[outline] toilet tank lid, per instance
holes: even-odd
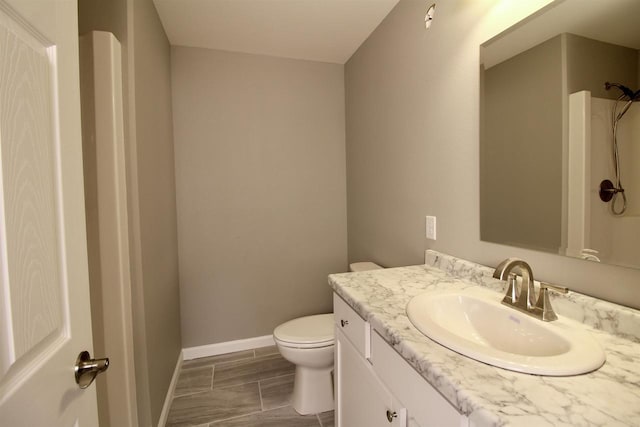
[[[358,262],[350,264],[350,271],[354,272],[367,271],[371,270],[384,269],[381,266],[372,262]]]
[[[333,313],[309,316],[294,319],[284,323],[275,328],[273,335],[277,340],[293,343],[305,344],[318,343],[326,343],[334,341],[334,317]]]

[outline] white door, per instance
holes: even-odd
[[[97,426],[95,385],[81,390],[75,382],[73,366],[81,350],[92,350],[84,209],[80,121],[78,62],[77,5],[75,0],[0,0],[0,426]]]

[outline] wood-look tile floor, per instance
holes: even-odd
[[[209,427],[334,427],[334,411],[313,415],[303,416],[296,413],[291,404],[295,366],[281,357],[274,345],[273,346],[186,361],[183,363],[176,387],[166,426],[171,427],[186,426]]]

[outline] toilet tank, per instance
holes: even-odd
[[[351,263],[349,267],[351,272],[356,272],[367,271],[371,270],[384,269],[381,266],[372,262],[358,262],[354,263]]]

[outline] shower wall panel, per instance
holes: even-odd
[[[637,248],[637,238],[640,234],[640,182],[637,169],[640,159],[640,150],[638,146],[640,142],[640,108],[634,104],[618,125],[618,142],[620,153],[621,179],[628,201],[628,207],[624,216],[619,217],[611,214],[609,204],[601,201],[598,194],[600,182],[604,179],[614,180],[612,145],[611,114],[614,101],[598,98],[591,98],[591,172],[589,180],[590,196],[590,215],[589,230],[590,240],[587,244],[590,248],[598,250],[600,258],[614,264],[634,266],[640,265],[640,252]]]

